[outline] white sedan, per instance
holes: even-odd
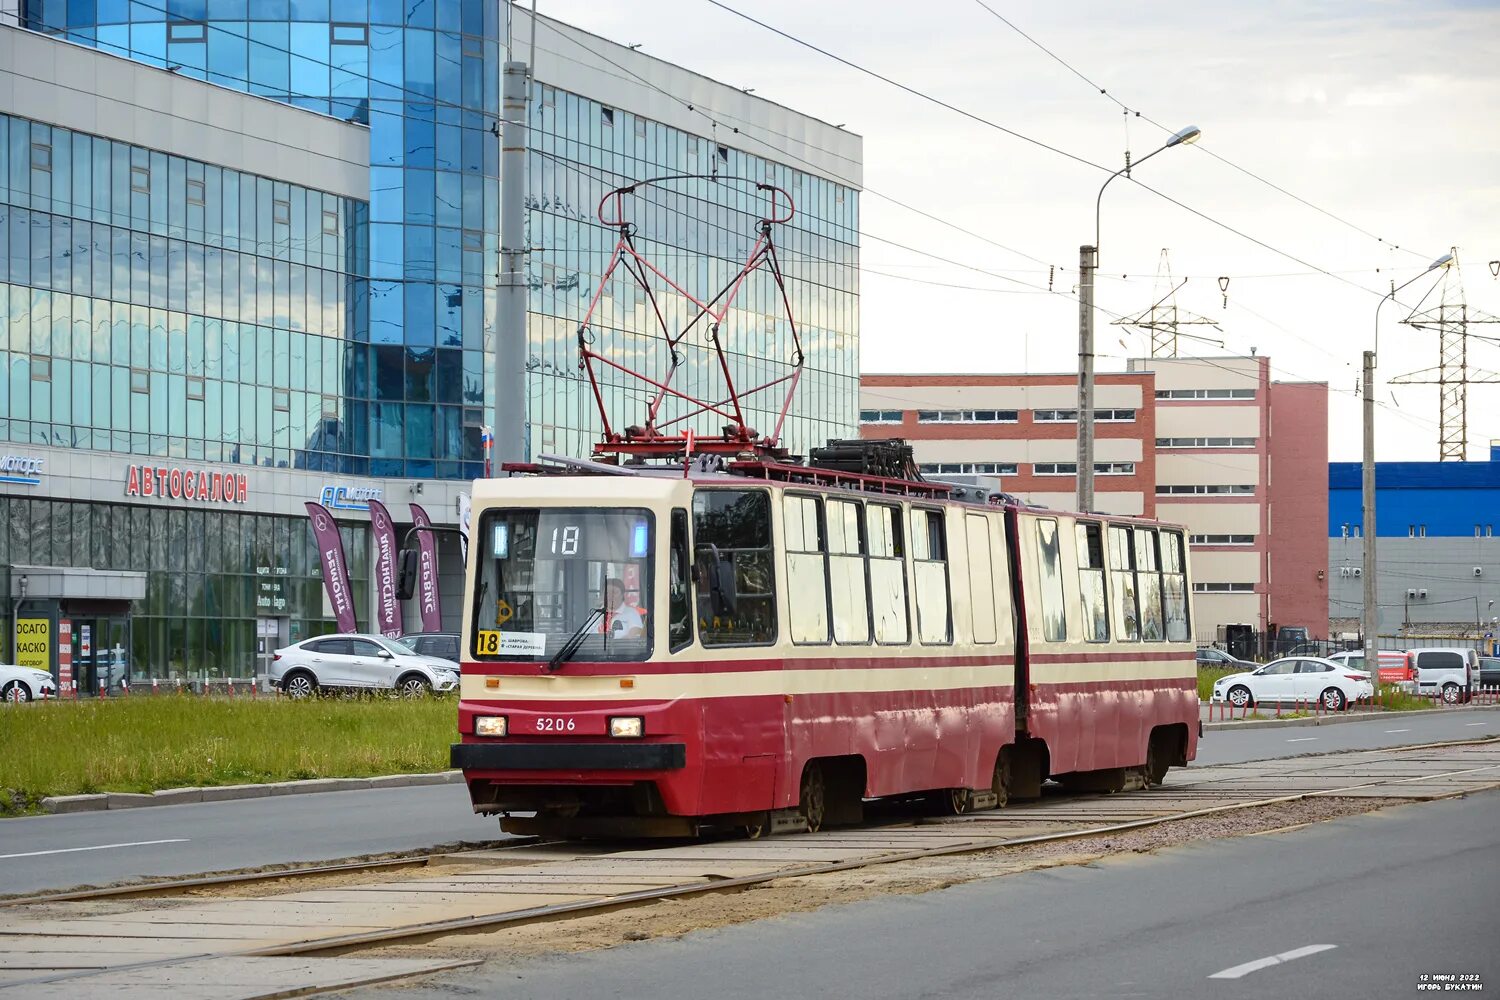
[[[1214,682],[1211,702],[1225,702],[1236,707],[1249,707],[1263,702],[1274,704],[1320,703],[1328,711],[1340,711],[1352,702],[1373,696],[1373,689],[1367,672],[1351,668],[1323,658],[1297,656],[1275,660],[1253,671],[1228,675]]]
[[[7,702],[26,702],[40,697],[57,698],[57,688],[51,674],[47,671],[34,668],[17,666],[0,663],[0,700]]]

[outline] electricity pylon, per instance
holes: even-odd
[[[1435,330],[1439,333],[1439,366],[1392,378],[1391,384],[1436,384],[1439,388],[1440,421],[1439,440],[1439,461],[1465,461],[1467,441],[1467,388],[1472,383],[1500,383],[1500,374],[1468,367],[1468,327],[1472,324],[1497,324],[1500,319],[1468,306],[1465,299],[1456,250],[1455,257],[1443,276],[1439,303],[1435,307],[1414,311],[1402,322],[1416,329]]]

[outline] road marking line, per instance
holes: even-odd
[[[1316,741],[1319,738],[1313,737],[1309,737],[1307,738],[1301,738],[1289,739],[1285,741],[1290,743],[1294,742]]]
[[[131,842],[62,849],[58,849],[0,855],[0,860],[89,851],[190,842],[188,838],[175,838],[140,842]]]
[[[1210,979],[1237,979],[1261,969],[1281,964],[1336,948],[1333,944],[1308,945],[1307,946],[1263,958],[1226,969],[1209,976]]]
[[[1486,725],[1486,722],[1475,722],[1466,724],[1464,725],[1468,726],[1479,726]]]
[[[1410,729],[1397,729],[1385,731],[1385,733],[1390,734],[1410,732]]]

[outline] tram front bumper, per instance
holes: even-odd
[[[450,767],[469,771],[544,771],[555,770],[578,771],[653,771],[683,769],[686,765],[686,745],[678,743],[593,743],[585,744],[531,743],[523,744],[479,743],[459,743],[450,746]]]

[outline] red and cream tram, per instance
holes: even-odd
[[[948,486],[766,462],[744,462],[717,473],[684,475],[684,467],[609,471],[593,463],[561,463],[475,484],[463,637],[459,741],[451,750],[477,812],[502,814],[505,830],[571,835],[692,835],[706,828],[797,829],[858,821],[865,799],[926,793],[956,812],[1038,795],[1046,778],[1108,791],[1159,783],[1170,765],[1185,765],[1196,753],[1198,716],[1186,543],[1182,528],[1136,518],[1056,512],[978,497],[955,501]]]

